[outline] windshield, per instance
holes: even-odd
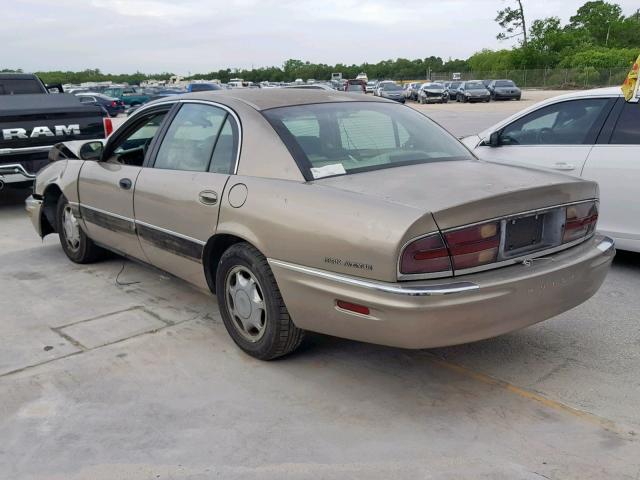
[[[449,88],[454,88],[452,89],[458,88],[461,84],[463,82],[451,82],[449,86]]]
[[[386,91],[395,91],[402,90],[402,87],[394,83],[386,83],[382,85],[382,89]]]
[[[427,89],[442,89],[444,88],[442,84],[434,83],[430,83],[428,84],[424,84],[422,88]]]
[[[479,89],[484,90],[485,88],[484,84],[481,82],[468,82],[465,84],[465,88],[468,90],[475,90]]]
[[[348,174],[412,164],[469,159],[474,158],[455,138],[425,116],[410,108],[375,102],[342,102],[274,108],[263,112],[289,149],[306,179],[311,180],[328,176]]]
[[[515,85],[513,81],[507,80],[504,80],[500,81],[496,81],[495,84],[496,87],[515,87]]]

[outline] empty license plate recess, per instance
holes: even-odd
[[[506,220],[504,241],[503,248],[503,254],[508,257],[537,250],[543,246],[544,229],[546,214],[544,213]]]

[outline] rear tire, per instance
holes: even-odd
[[[298,348],[304,337],[305,332],[295,326],[291,319],[273,274],[265,257],[253,246],[244,242],[233,245],[222,254],[216,273],[216,294],[221,315],[227,331],[236,344],[246,353],[261,360],[269,360],[289,354]]]
[[[82,264],[92,263],[102,258],[106,251],[95,244],[85,233],[80,226],[78,219],[68,201],[64,195],[59,196],[56,212],[56,230],[59,235],[61,245],[68,258],[75,263]]]

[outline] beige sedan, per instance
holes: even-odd
[[[61,144],[54,153],[55,160],[39,173],[27,207],[39,236],[57,232],[66,255],[77,264],[96,261],[108,250],[153,265],[216,294],[226,329],[241,349],[257,358],[270,359],[292,352],[308,330],[357,340],[408,348],[422,348],[457,344],[495,336],[536,323],[570,309],[592,296],[603,282],[615,252],[612,240],[594,233],[599,209],[596,183],[532,169],[493,164],[476,159],[460,142],[419,112],[387,100],[335,92],[282,89],[248,90],[184,95],[146,105],[129,118],[106,142],[89,142],[76,150]]]

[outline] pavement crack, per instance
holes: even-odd
[[[52,328],[57,329],[62,329],[87,322],[104,318],[110,316],[131,311],[139,310],[146,311],[145,307],[140,305],[136,305],[128,308],[114,311],[102,314],[92,317],[80,320]]]

